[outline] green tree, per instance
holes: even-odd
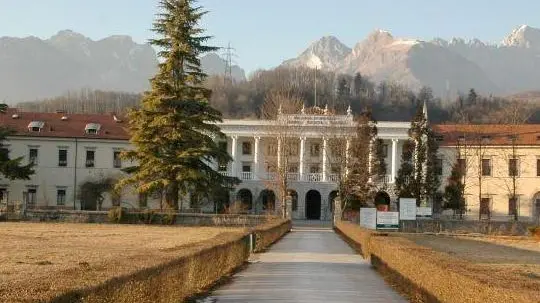
[[[409,139],[410,140],[405,141],[403,145],[401,159],[401,165],[398,171],[395,182],[395,192],[398,197],[411,198],[415,197],[414,194],[417,191],[413,189],[415,185],[414,178],[415,177],[414,172],[413,159],[415,146],[413,141]]]
[[[353,96],[356,97],[360,96],[362,95],[363,85],[363,79],[360,73],[356,73],[353,80]]]
[[[455,162],[452,168],[451,174],[447,181],[448,181],[447,185],[445,186],[444,195],[445,208],[450,209],[457,211],[460,216],[464,214],[465,207],[465,203],[464,190],[465,186],[463,182],[463,173],[458,161]]]
[[[21,157],[10,159],[9,154],[9,150],[6,145],[3,144],[7,137],[16,133],[11,129],[4,126],[0,126],[0,173],[6,178],[12,180],[21,179],[25,180],[29,180],[30,176],[34,174],[33,168],[34,164],[31,163],[26,165],[22,165],[21,163],[25,157]],[[0,114],[5,114],[8,106],[5,104],[0,104]]]
[[[213,187],[216,183],[225,186],[238,180],[220,175],[213,167],[213,161],[230,161],[230,157],[223,149],[219,148],[217,139],[224,137],[216,123],[221,121],[221,113],[210,106],[208,102],[212,92],[203,86],[206,75],[201,68],[200,55],[217,49],[204,44],[212,37],[203,35],[204,30],[197,25],[206,13],[201,7],[194,5],[194,0],[160,0],[159,5],[160,11],[152,29],[159,37],[149,41],[159,50],[158,54],[161,59],[158,72],[151,80],[151,90],[145,93],[140,108],[129,112],[131,141],[135,148],[122,154],[124,158],[137,161],[138,165],[131,175],[124,179],[119,185],[135,184],[140,187],[140,191],[147,192],[161,187],[165,188],[165,200],[170,209],[179,210],[179,193],[186,194],[196,189]]]

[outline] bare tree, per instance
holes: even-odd
[[[268,133],[272,134],[273,138],[269,143],[267,159],[267,164],[271,174],[267,177],[266,188],[275,190],[281,206],[278,212],[281,216],[286,216],[286,205],[285,201],[288,194],[290,180],[298,176],[298,167],[294,159],[298,156],[301,131],[300,125],[294,121],[293,114],[299,113],[304,104],[303,100],[290,89],[271,90],[266,96],[265,101],[261,109],[261,117],[272,122],[266,126]]]

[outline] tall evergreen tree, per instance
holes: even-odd
[[[7,136],[14,134],[14,131],[4,126],[0,126],[0,174],[6,178],[12,180],[21,179],[25,180],[29,180],[30,176],[34,174],[33,168],[34,164],[21,165],[22,160],[23,161],[24,157],[19,157],[14,159],[10,159],[9,154],[9,149],[3,143],[6,139]],[[7,104],[0,104],[0,114],[5,114],[7,108]]]
[[[413,163],[414,151],[415,146],[413,141],[409,139],[410,140],[405,141],[402,150],[401,161],[401,165],[398,171],[395,182],[395,194],[399,197],[407,198],[411,198],[415,197],[414,193],[418,191],[414,189],[415,184],[414,179],[414,167]]]
[[[465,203],[464,190],[465,186],[463,183],[463,174],[462,169],[459,165],[459,162],[455,162],[452,168],[451,174],[445,187],[444,196],[445,208],[452,209],[458,211],[459,216],[463,214],[465,209]]]
[[[159,5],[159,12],[153,26],[153,31],[159,36],[149,42],[159,49],[158,55],[161,59],[158,72],[151,80],[151,91],[145,92],[140,109],[129,112],[131,141],[135,149],[124,154],[125,158],[137,161],[138,165],[131,174],[118,185],[135,184],[144,192],[160,188],[165,188],[165,200],[169,207],[176,210],[179,208],[179,193],[186,194],[202,188],[213,188],[216,184],[225,186],[237,180],[221,176],[213,167],[212,161],[230,161],[229,154],[218,146],[217,139],[224,137],[219,128],[215,123],[221,121],[221,113],[210,106],[208,102],[212,92],[202,86],[207,75],[201,69],[200,55],[218,49],[204,44],[210,39],[198,25],[205,12],[200,6],[196,6],[194,0],[160,0]]]

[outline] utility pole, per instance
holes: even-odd
[[[233,82],[232,69],[233,60],[233,56],[237,56],[234,53],[235,49],[232,47],[230,41],[227,46],[222,49],[225,51],[225,63],[224,80],[225,84],[232,84]]]

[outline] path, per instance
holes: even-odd
[[[362,257],[358,255],[340,238],[329,228],[301,226],[297,227],[271,248],[268,252],[254,256],[251,264],[244,270],[235,275],[230,283],[223,286],[215,291],[207,298],[199,302],[360,302],[364,303],[379,302],[408,302],[385,284],[383,280]]]

